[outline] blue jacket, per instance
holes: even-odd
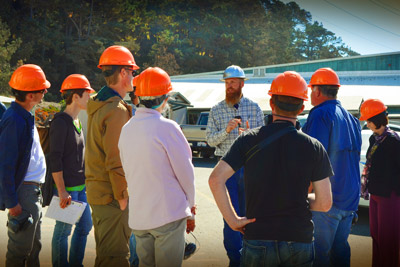
[[[307,134],[319,140],[323,145],[328,153],[335,174],[330,179],[332,188],[333,200],[333,204],[340,209],[350,211],[357,211],[360,195],[360,171],[359,166],[361,146],[361,127],[359,121],[347,111],[343,108],[338,100],[328,100],[313,108],[310,112],[306,122],[302,129]]]
[[[7,109],[5,105],[1,102],[0,103],[0,122],[3,114],[6,110]]]
[[[18,197],[16,191],[21,184],[26,174],[29,164],[33,140],[34,128],[34,116],[14,101],[10,106],[3,115],[2,119],[0,122],[0,210],[5,210],[5,208],[12,208],[18,204]]]

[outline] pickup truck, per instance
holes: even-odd
[[[187,140],[191,148],[193,153],[197,153],[204,158],[208,158],[214,155],[215,147],[210,147],[206,141],[206,130],[209,114],[209,112],[201,112],[195,125],[190,125],[188,124],[184,125],[180,125],[181,129]]]

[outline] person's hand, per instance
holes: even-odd
[[[243,128],[239,127],[239,135],[246,131],[250,129],[248,119],[246,122],[246,128]]]
[[[118,200],[120,208],[122,211],[126,209],[128,202],[128,198],[126,198]]]
[[[247,219],[246,217],[239,217],[233,222],[229,223],[229,225],[233,230],[241,232],[243,235],[244,233],[245,227],[247,224],[255,222],[256,220],[255,218],[251,219]]]
[[[195,224],[195,219],[190,219],[192,218],[188,219],[187,218],[187,222],[186,233],[189,234],[189,233],[194,231],[196,225]]]
[[[233,118],[235,119],[231,119],[228,123],[227,127],[226,128],[226,132],[229,133],[234,129],[241,123],[241,119],[239,119]]]
[[[22,208],[20,204],[18,203],[17,205],[12,208],[9,209],[9,213],[10,215],[15,217],[20,215],[22,212]]]
[[[60,204],[59,202],[60,208],[64,209],[65,208],[69,205],[71,204],[72,199],[70,195],[67,191],[64,191],[62,192],[59,193]]]
[[[191,208],[192,217],[188,219],[187,220],[187,224],[186,233],[189,234],[189,233],[194,231],[196,225],[195,224],[195,218],[194,220],[196,213],[196,207],[197,209],[196,205]]]

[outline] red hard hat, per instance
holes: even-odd
[[[163,69],[156,67],[149,67],[137,76],[136,85],[136,96],[160,96],[166,94],[172,90],[172,86],[171,81],[169,76]]]
[[[102,66],[108,65],[112,66],[114,65],[131,66],[133,70],[139,69],[139,68],[136,64],[134,58],[132,54],[126,47],[122,46],[115,45],[109,47],[105,49],[100,58],[98,68],[102,69]]]
[[[367,120],[387,110],[387,108],[381,100],[377,99],[369,99],[362,103],[360,110],[361,115],[360,120],[363,121]]]
[[[45,75],[43,71],[39,66],[32,64],[25,64],[16,69],[13,74],[8,84],[14,89],[22,91],[37,91],[49,88],[51,85],[49,81],[47,80]]]
[[[314,72],[314,73],[311,78],[310,83],[307,85],[310,87],[314,85],[332,85],[339,86],[340,88],[339,78],[335,71],[330,68],[321,68]]]
[[[78,74],[71,74],[63,81],[60,92],[63,92],[67,90],[78,89],[83,89],[90,90],[90,93],[92,93],[96,91],[92,89],[88,80],[84,75]]]
[[[286,71],[286,72],[279,74],[273,81],[270,88],[268,94],[272,96],[273,95],[281,95],[290,96],[308,101],[308,91],[307,84],[304,79],[301,75],[294,71]]]

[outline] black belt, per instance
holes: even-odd
[[[39,187],[41,187],[41,183],[30,181],[25,181],[23,182],[22,183],[22,184],[27,185],[35,185]]]

